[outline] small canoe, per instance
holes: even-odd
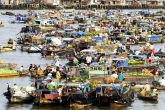
[[[165,86],[157,86],[156,89],[159,90],[165,90]]]
[[[137,95],[139,99],[145,100],[156,101],[157,101],[158,97],[158,95],[154,96],[149,95],[145,96],[147,95],[142,96],[140,93],[140,91]]]
[[[5,52],[6,52],[17,51],[9,48],[2,48],[4,49],[0,50],[0,53]]]
[[[0,24],[0,27],[4,27],[4,24]]]

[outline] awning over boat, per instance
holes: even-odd
[[[87,33],[82,31],[78,31],[76,32],[72,32],[72,34],[82,35]]]
[[[75,39],[73,38],[64,38],[61,40],[66,41],[73,41]]]

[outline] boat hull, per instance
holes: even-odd
[[[139,99],[152,101],[157,101],[158,97],[159,96],[150,96],[146,97],[148,96],[143,96],[138,93],[137,95]]]
[[[27,76],[28,74],[27,70],[26,72],[24,72],[20,74],[19,72],[17,73],[12,73],[8,74],[10,73],[6,74],[0,74],[0,78],[2,78],[7,77],[5,78],[10,77],[14,77],[23,76]]]

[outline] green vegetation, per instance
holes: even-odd
[[[130,65],[140,65],[144,64],[144,61],[131,60],[129,60],[126,62]]]
[[[99,34],[99,32],[89,32],[84,35],[86,36],[95,36]]]
[[[74,76],[71,76],[70,78],[71,82],[73,80],[78,81],[78,77]]]
[[[151,76],[153,75],[149,72],[131,72],[128,74],[135,76]]]
[[[82,78],[82,80],[84,80],[88,79],[88,76],[87,75],[83,75]]]
[[[14,70],[6,68],[0,68],[0,74],[14,74],[19,73],[15,70]]]

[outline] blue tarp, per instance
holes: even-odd
[[[156,41],[160,38],[157,37],[150,37],[150,41]]]
[[[80,31],[76,32],[72,32],[72,34],[82,35],[87,33],[86,32]]]
[[[92,66],[98,66],[100,64],[97,62],[92,62],[92,64],[91,62]]]

